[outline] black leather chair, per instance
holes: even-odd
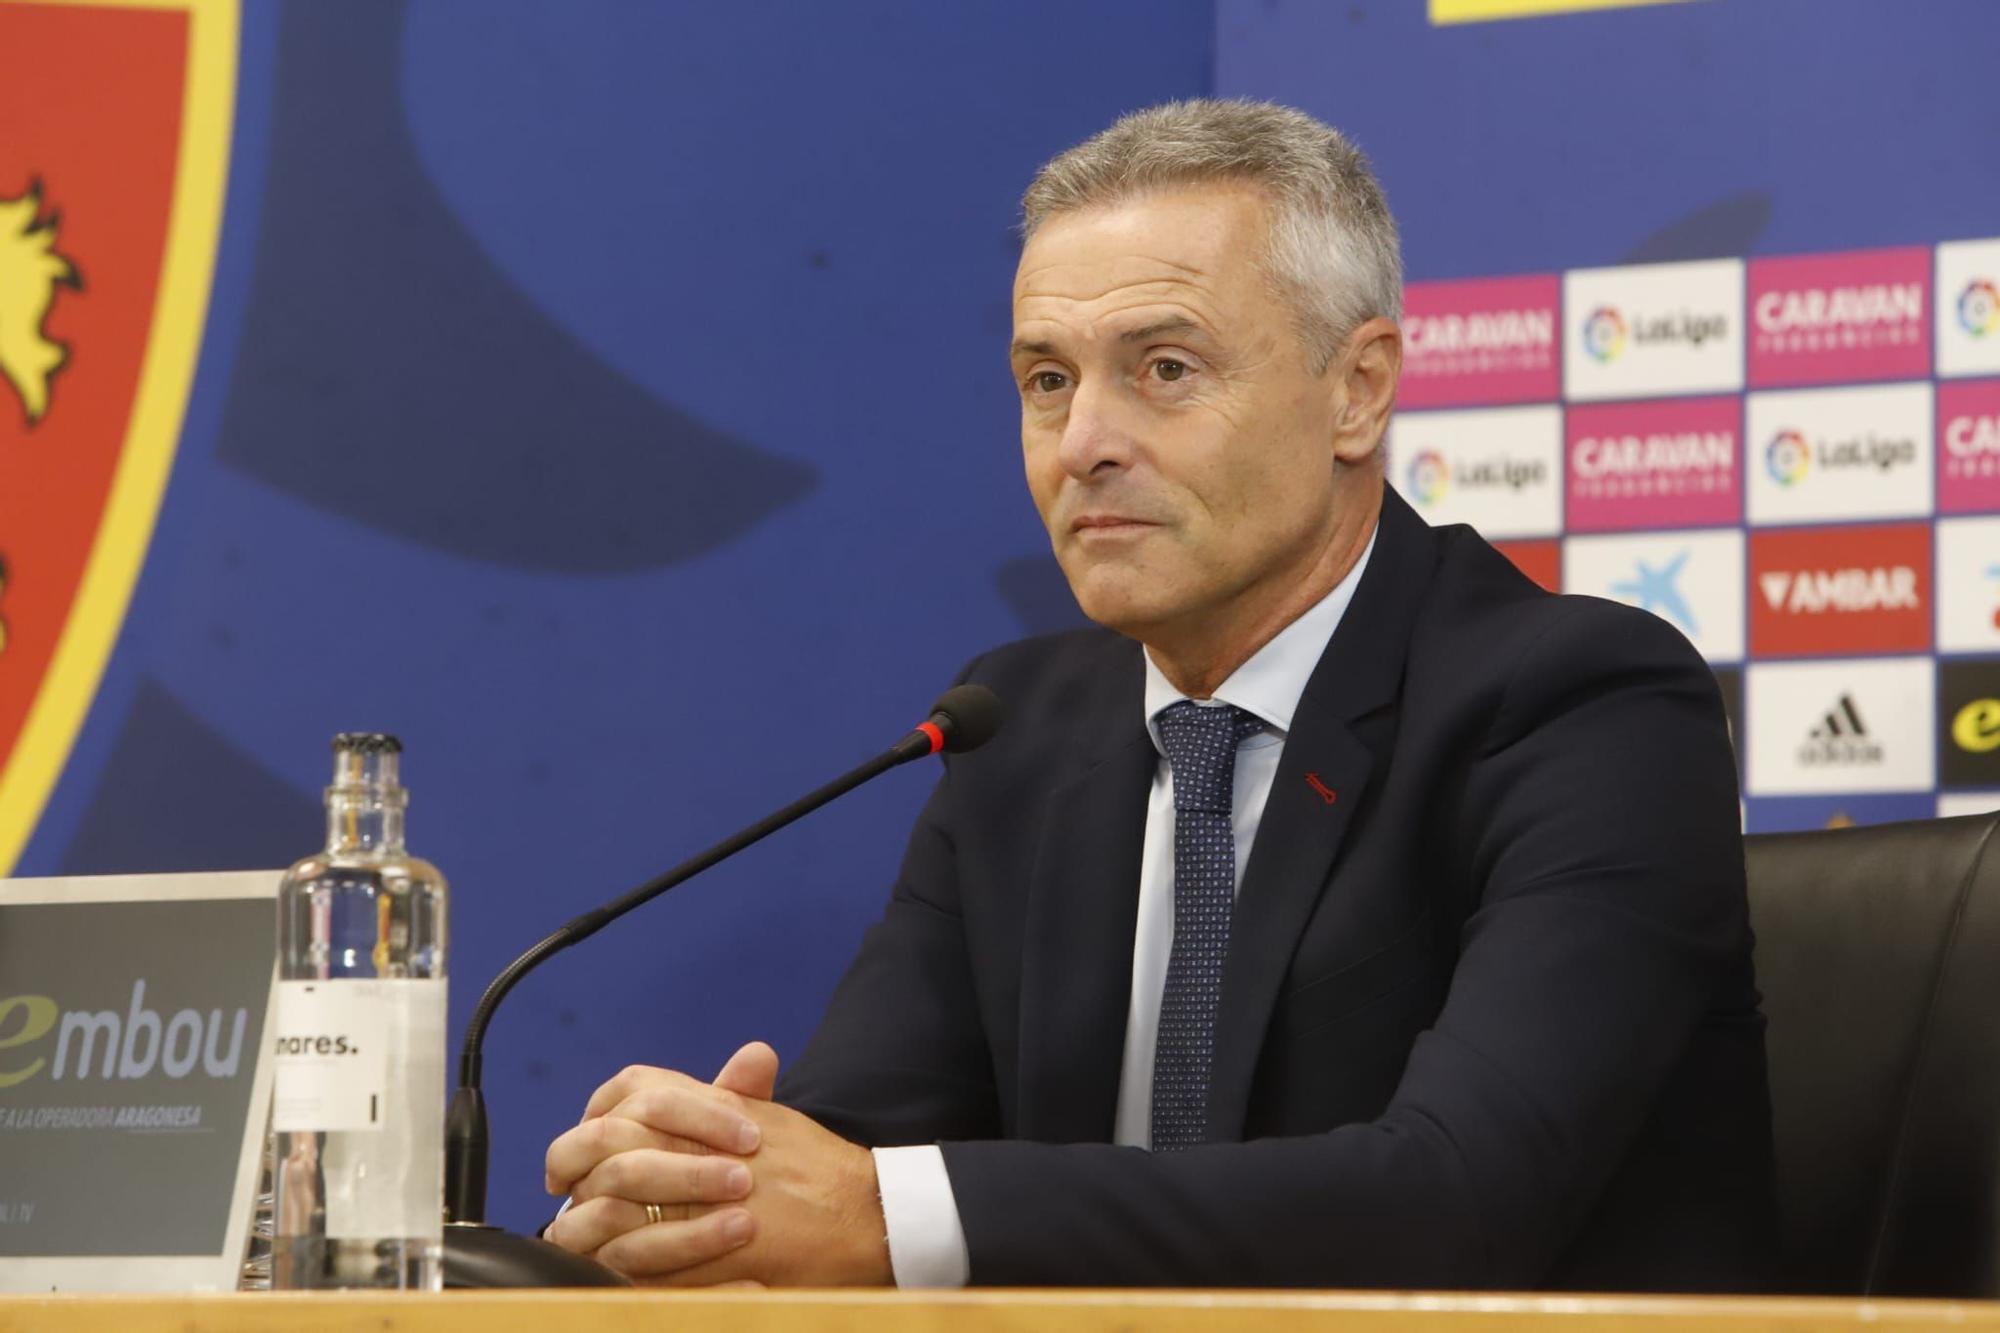
[[[1746,838],[1750,905],[1768,1032],[1782,1242],[1791,1291],[1818,1293],[1982,1297],[2000,1296],[2000,847],[1994,844],[2000,813],[1970,817]]]

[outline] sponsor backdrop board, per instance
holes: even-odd
[[[1754,5],[1429,4],[1430,26],[1394,5],[1287,6],[1219,0],[1217,91],[1298,104],[1353,132],[1380,166],[1405,239],[1413,351],[1390,454],[1391,481],[1430,521],[1472,523],[1541,585],[1643,606],[1684,633],[1713,667],[1738,746],[1747,828],[1773,830],[2000,810],[2000,173],[1985,167],[2000,131],[2000,104],[1969,93],[2000,39],[2000,6],[1970,0],[1888,8],[1845,0],[1770,0]],[[1835,95],[1863,67],[1878,85],[1922,91],[1894,125]],[[1557,465],[1543,477],[1548,426],[1536,407],[1559,414]],[[1469,435],[1486,411],[1538,425]],[[1436,132],[1417,147],[1415,122]]]
[[[1421,388],[1391,433],[1391,481],[1433,523],[1471,523],[1545,587],[1625,601],[1667,619],[1716,667],[1742,761],[1746,826],[1754,831],[2000,809],[2000,730],[2000,485],[2000,240],[1643,265],[1411,285],[1420,343]],[[1492,357],[1524,366],[1553,322],[1560,375],[1493,374]],[[1562,385],[1559,401],[1523,403],[1533,383]],[[1429,408],[1487,400],[1509,406]]]
[[[2000,809],[2000,477],[2000,239],[1610,267],[1410,284],[1411,382],[1389,439],[1390,480],[1431,522],[1472,524],[1545,588],[1624,601],[1671,622],[1714,667],[1741,758],[1746,827],[1754,832]]]

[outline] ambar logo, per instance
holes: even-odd
[[[1925,651],[1931,643],[1931,526],[1916,523],[1826,530],[1753,532],[1750,543],[1751,595],[1751,653],[1760,656]]]
[[[0,999],[0,1052],[34,1053],[31,1061],[0,1068],[0,1088],[12,1087],[46,1072],[53,1081],[99,1079],[134,1080],[159,1072],[176,1080],[200,1071],[210,1078],[232,1077],[238,1072],[248,1014],[241,1006],[231,1011],[182,1008],[165,1017],[146,1005],[146,979],[135,979],[126,1011],[77,1009],[64,1012],[52,996],[20,995]]]

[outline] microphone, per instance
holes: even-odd
[[[635,909],[889,769],[942,752],[963,753],[983,745],[995,735],[1002,721],[1001,703],[991,690],[979,684],[961,684],[946,691],[934,704],[930,716],[884,752],[701,853],[606,904],[574,918],[515,959],[487,986],[468,1023],[460,1052],[459,1081],[446,1121],[445,1219],[461,1232],[447,1232],[447,1286],[573,1285],[619,1281],[608,1270],[545,1242],[514,1237],[484,1224],[489,1147],[488,1121],[481,1088],[483,1039],[497,1006],[525,975],[553,955],[584,940]]]

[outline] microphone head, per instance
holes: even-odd
[[[956,686],[946,692],[935,702],[930,720],[944,734],[943,750],[950,753],[963,753],[977,748],[994,737],[1003,719],[1002,705],[992,690],[982,685],[969,683]]]

